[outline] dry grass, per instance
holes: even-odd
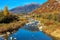
[[[27,21],[25,20],[20,20],[22,21],[18,21],[7,24],[0,24],[0,33],[4,33],[5,32],[14,30],[19,28],[23,26]]]

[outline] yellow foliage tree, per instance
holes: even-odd
[[[7,6],[5,6],[4,10],[3,13],[4,11],[4,16],[8,16],[9,14]]]

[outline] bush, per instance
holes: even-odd
[[[15,20],[18,21],[18,17],[14,15],[9,15],[5,17],[1,20],[0,19],[0,23],[9,23],[15,21]]]

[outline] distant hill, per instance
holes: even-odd
[[[28,4],[30,5],[21,6],[11,9],[10,12],[16,13],[20,14],[20,13],[24,14],[30,12],[34,10],[40,6],[39,4]]]
[[[55,11],[56,12],[60,12],[60,0],[48,0],[47,2],[41,5],[39,5],[41,6],[32,12],[30,13],[43,13],[54,12]]]

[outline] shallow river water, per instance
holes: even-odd
[[[45,34],[41,31],[39,31],[37,27],[38,21],[34,21],[33,19],[32,23],[28,23],[26,24],[15,33],[14,33],[10,35],[9,34],[8,40],[52,40],[52,38]],[[0,38],[0,40],[2,40],[2,38]],[[31,20],[30,19],[30,21],[31,21]]]

